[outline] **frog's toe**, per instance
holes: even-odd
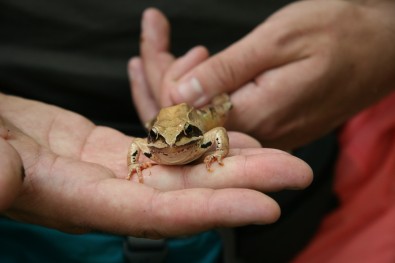
[[[144,183],[144,179],[142,174],[142,170],[143,170],[152,166],[152,163],[148,162],[146,162],[142,163],[136,164],[129,166],[129,172],[127,177],[125,178],[128,180],[130,180],[132,177],[135,172],[137,174],[139,183]]]
[[[213,154],[205,157],[204,162],[206,164],[206,168],[208,171],[212,171],[211,168],[212,163],[217,162],[218,162],[218,164],[222,166],[224,165],[222,159],[223,161],[223,156],[219,154]]]

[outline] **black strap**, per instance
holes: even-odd
[[[168,250],[166,244],[165,239],[154,240],[145,238],[127,237],[124,244],[124,254],[126,262],[141,263],[156,263],[163,262],[167,254]]]

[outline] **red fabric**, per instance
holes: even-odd
[[[347,123],[340,135],[340,153],[336,169],[335,190],[340,200],[340,206],[324,220],[316,236],[305,250],[296,258],[295,263],[307,263],[311,262],[330,263],[347,263],[352,262],[365,263],[395,263],[395,92],[378,104],[362,112]]]

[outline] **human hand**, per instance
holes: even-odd
[[[165,16],[158,10],[154,8],[149,8],[143,13],[142,24],[142,30],[140,46],[141,57],[135,57],[130,60],[128,70],[131,83],[133,99],[141,120],[145,123],[152,120],[162,107],[170,106],[174,104],[170,97],[170,86],[165,83],[172,83],[190,70],[209,57],[207,49],[201,46],[196,47],[180,58],[176,58],[169,52],[170,38],[170,26]]]
[[[393,44],[395,40],[394,2],[388,1],[377,1],[381,5],[355,3],[344,1],[319,1],[300,1],[279,11],[245,37],[220,53],[207,59],[201,48],[186,57],[192,62],[185,69],[186,73],[174,74],[177,60],[167,64],[167,72],[161,74],[160,93],[166,103],[177,103],[184,101],[200,106],[219,93],[226,92],[230,93],[234,107],[232,111],[228,128],[248,133],[258,139],[266,146],[280,147],[289,149],[301,145],[318,137],[333,129],[357,112],[378,100],[393,89],[395,81],[395,48]],[[134,66],[146,75],[152,75],[154,71],[147,60],[149,56],[142,54],[142,60],[134,60]],[[153,37],[144,39],[143,44],[155,51],[157,57],[166,53],[164,46],[148,45],[145,40]],[[157,37],[161,28],[157,22],[156,27]],[[204,61],[191,69],[198,60]],[[151,81],[148,86],[155,84]]]
[[[0,175],[0,211],[6,210],[12,203],[18,195],[22,186],[23,173],[22,172],[22,162],[18,154],[12,146],[6,141],[8,137],[8,131],[4,128],[3,123],[0,117],[0,168],[1,166]]]
[[[276,202],[261,192],[275,191],[287,188],[304,188],[312,181],[312,170],[302,161],[283,152],[275,150],[256,148],[259,144],[248,136],[238,133],[230,134],[231,150],[222,167],[214,167],[214,172],[208,173],[204,164],[169,167],[158,165],[143,171],[145,184],[124,180],[127,174],[126,159],[127,150],[132,138],[110,128],[96,126],[80,115],[52,106],[37,102],[0,94],[0,115],[3,121],[1,127],[10,131],[4,141],[15,149],[23,164],[25,176],[21,191],[5,214],[15,219],[75,233],[95,230],[126,235],[153,237],[171,236],[189,234],[220,226],[236,226],[255,223],[264,224],[273,222],[278,218],[280,211]],[[20,167],[17,156],[12,167]],[[15,176],[20,176],[19,170],[15,170]],[[4,156],[2,151],[1,161]]]

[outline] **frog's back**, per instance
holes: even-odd
[[[180,104],[164,108],[161,109],[156,118],[155,124],[162,126],[171,126],[178,125],[180,121],[181,122],[185,122],[188,118],[188,116],[189,112],[194,109],[186,103],[182,103]]]
[[[207,131],[212,129],[216,127],[220,127],[223,126],[227,118],[228,114],[232,107],[232,102],[231,104],[230,98],[228,94],[224,93],[217,96],[212,100],[212,103],[196,111],[199,116],[201,120],[204,124],[204,128],[203,129]]]

